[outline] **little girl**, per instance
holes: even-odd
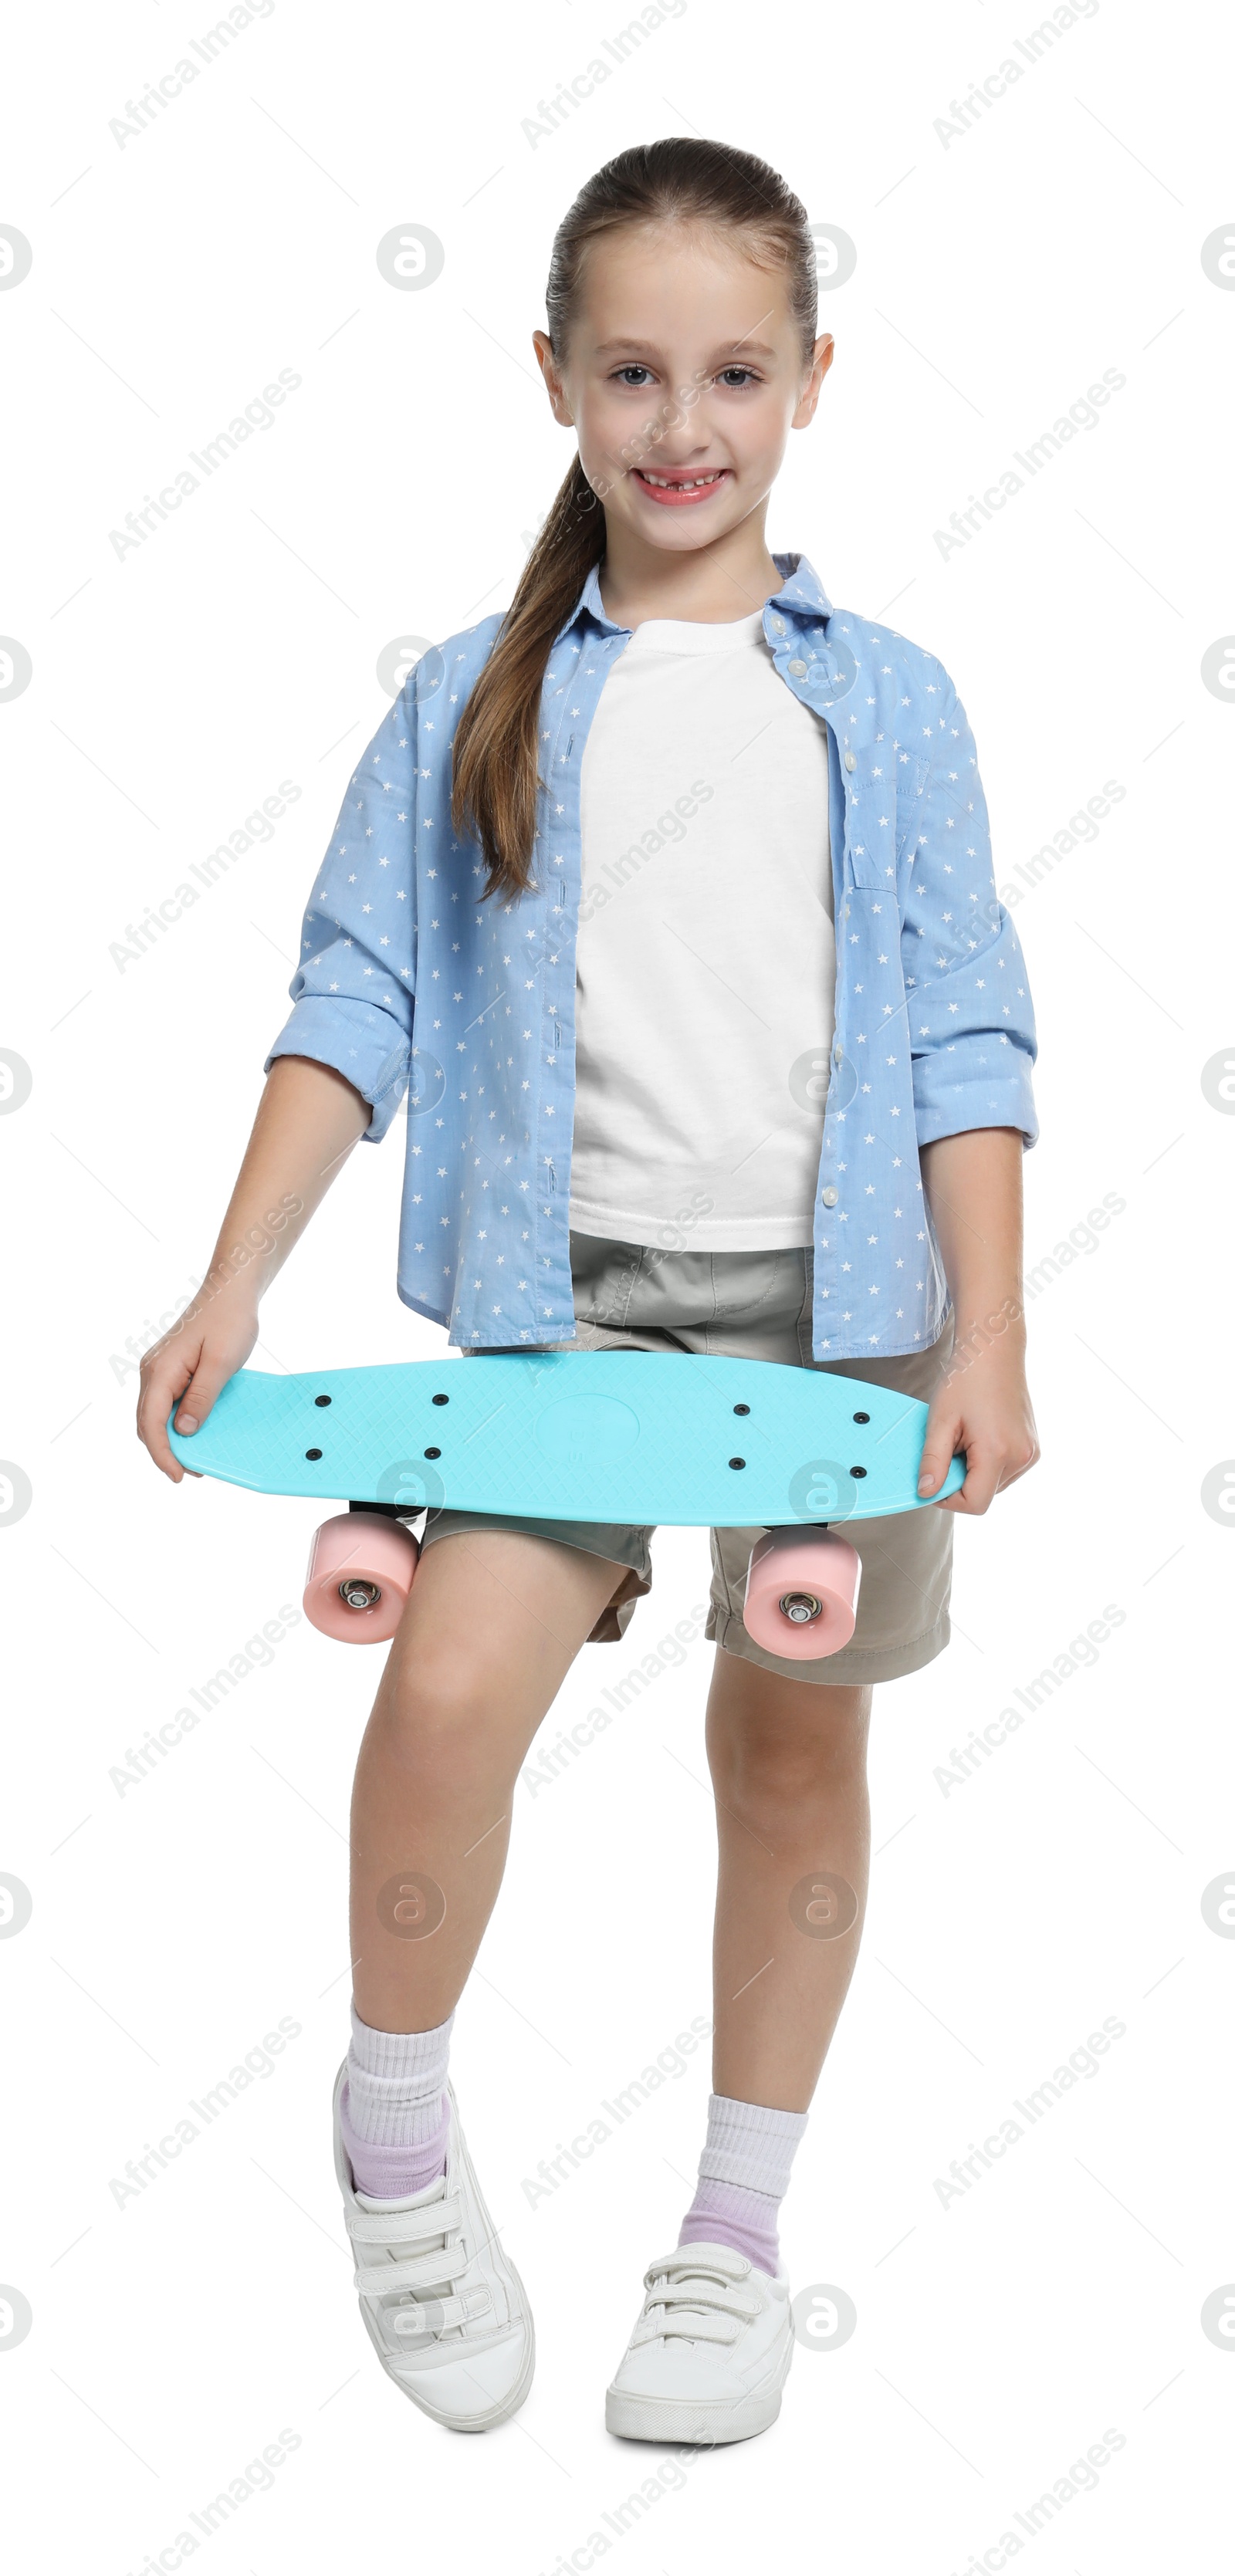
[[[1017,938],[994,893],[984,798],[966,713],[941,662],[878,621],[833,607],[807,559],[765,547],[767,505],[789,437],[812,421],[834,344],[817,330],[813,246],[803,206],[765,162],[716,142],[677,138],[623,152],[589,181],[557,232],[537,355],[554,415],[578,449],[509,607],[426,652],[358,764],[309,903],[293,997],[205,1290],[144,1365],[139,1430],[158,1466],[179,1480],[165,1425],[192,1433],[257,1340],[257,1301],[357,1139],[379,1140],[408,1097],[398,1294],[466,1352],[598,1349],[712,1353],[836,1370],[930,1401],[919,1493],[928,1497],[963,1451],[964,1487],[936,1507],[849,1527],[864,1567],[853,1641],[825,1660],[780,1660],[746,1635],[741,1598],[754,1529],[713,1531],[707,1740],[719,1834],[713,2085],[697,2187],[672,2249],[649,2263],[639,2317],[607,2395],[607,2427],[626,2437],[727,2443],[773,2422],[794,2344],[777,2211],[857,1954],[869,1861],[864,1759],[873,1684],[917,1671],[947,1646],[953,1512],[981,1513],[1039,1454],[1023,1369],[1019,1167],[1035,1136],[1033,1015]],[[517,1771],[581,1644],[620,1638],[652,1579],[647,1528],[442,1510],[428,1512],[420,1565],[360,1753],[353,1804],[352,2040],[334,2089],[335,2159],[364,2321],[386,2372],[438,2424],[478,2432],[511,2415],[531,2385],[534,2333],[523,2285],[496,2237],[464,2140],[447,2065],[454,2015],[500,1884]]]

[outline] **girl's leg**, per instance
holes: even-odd
[[[714,1945],[714,2090],[724,2097],[801,2114],[807,2109],[852,1975],[865,1910],[870,1832],[865,1762],[872,1690],[791,1681],[718,1648],[707,1713],[707,1748],[716,1801],[719,1859]],[[852,1890],[858,1910],[850,1929],[830,1938],[833,1892],[812,1899],[807,1880],[824,1871]]]
[[[388,2374],[435,2422],[473,2432],[503,2421],[523,2400],[531,2381],[535,2341],[526,2297],[483,2198],[446,2085],[450,2022],[501,1881],[518,1766],[570,1663],[615,1589],[620,1568],[563,1543],[501,1529],[445,1533],[426,1548],[381,1683],[359,1759],[353,1802],[353,2034],[335,2089],[335,2154],[365,2325]]]
[[[777,2215],[811,2095],[852,1974],[865,1902],[870,1840],[864,1763],[871,1690],[788,1680],[718,1647],[707,1713],[707,1747],[716,1800],[719,1864],[714,1950],[714,2087],[696,2193],[673,2252],[650,2266],[643,2312],[606,2399],[608,2430],[630,2438],[730,2441],[758,2433],[774,2419],[794,2346],[789,2285],[780,2264]]]
[[[709,1702],[706,1737],[716,1800],[719,1862],[714,1944],[714,2086],[695,2196],[681,2227],[679,2243],[720,2242],[773,2276],[779,2270],[778,2212],[813,2091],[854,1967],[865,1906],[870,1821],[864,1768],[871,1690],[792,1681],[718,1649]]]
[[[575,1656],[613,1592],[620,1570],[606,1559],[519,1532],[498,1530],[447,1535],[425,1549],[404,1616],[390,1652],[360,1752],[353,1795],[351,1945],[355,2010],[363,2023],[382,2033],[426,2033],[447,2021],[467,1978],[501,1882],[509,1836],[513,1792],[523,1756]],[[415,1924],[441,1914],[436,1928],[415,1938]],[[415,1882],[401,1900],[399,1878]]]

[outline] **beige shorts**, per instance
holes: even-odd
[[[952,1350],[953,1318],[936,1344],[918,1353],[884,1359],[815,1362],[812,1357],[813,1254],[809,1247],[776,1251],[676,1252],[571,1232],[570,1249],[578,1338],[542,1347],[568,1350],[623,1349],[690,1352],[815,1367],[885,1386],[929,1402],[940,1382]],[[907,1675],[934,1659],[948,1643],[953,1515],[929,1506],[900,1515],[846,1523],[845,1532],[863,1561],[856,1628],[848,1646],[818,1662],[775,1657],[750,1640],[741,1621],[746,1572],[759,1527],[711,1530],[712,1582],[706,1636],[727,1652],[795,1680],[832,1685],[881,1682]],[[491,1528],[526,1531],[612,1560],[622,1575],[588,1642],[619,1641],[639,1600],[652,1589],[651,1528],[444,1510],[428,1514],[422,1545],[459,1532]]]

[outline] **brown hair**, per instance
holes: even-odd
[[[589,570],[603,560],[606,540],[602,495],[589,485],[577,452],[534,545],[492,651],[469,694],[454,738],[451,816],[456,835],[478,839],[488,872],[484,893],[520,894],[527,885],[536,829],[538,732],[542,684],[554,636],[574,608]],[[809,364],[816,333],[817,287],[813,244],[804,206],[772,167],[753,154],[703,138],[672,138],[629,149],[608,162],[587,182],[561,223],[554,240],[546,296],[548,338],[561,366],[576,312],[584,253],[592,241],[622,226],[672,221],[744,231],[758,264],[783,268],[791,311],[801,330],[804,362]],[[630,447],[644,453],[674,418],[668,416]]]

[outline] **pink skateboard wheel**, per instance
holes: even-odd
[[[332,1517],[315,1532],[302,1603],[307,1617],[319,1631],[344,1642],[387,1642],[397,1630],[411,1587],[419,1557],[419,1544],[400,1522],[376,1513],[354,1512]]]
[[[767,1531],[756,1543],[750,1557],[742,1620],[750,1637],[765,1650],[780,1657],[804,1660],[825,1658],[847,1644],[854,1632],[862,1562],[852,1544],[832,1531],[796,1528]]]

